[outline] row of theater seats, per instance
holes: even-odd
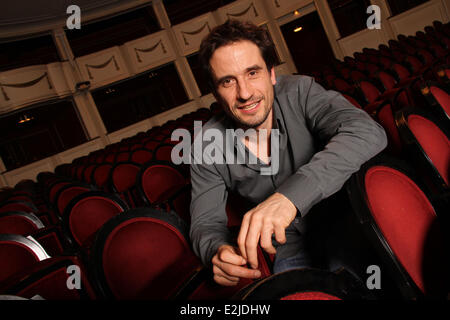
[[[0,207],[0,294],[31,298],[37,295],[45,299],[174,299],[212,299],[229,298],[249,282],[243,281],[238,288],[221,288],[214,283],[211,274],[191,251],[188,232],[190,219],[189,210],[191,192],[189,178],[189,171],[170,162],[170,150],[162,154],[162,159],[157,156],[162,147],[174,147],[169,137],[173,129],[185,127],[192,131],[194,121],[206,121],[213,113],[207,109],[200,109],[177,120],[168,122],[159,128],[153,128],[144,134],[139,134],[56,168],[54,172],[41,172],[37,177],[37,183],[28,180],[20,183],[14,188],[3,192]],[[69,289],[66,284],[70,276],[67,270],[73,265],[78,266],[81,274],[80,290]],[[269,276],[269,269],[265,261],[261,260],[264,276]],[[119,159],[109,156],[127,152],[127,157]],[[132,158],[136,151],[146,151],[145,156]]]
[[[443,25],[436,21],[433,26],[425,27],[426,32],[418,31],[415,36],[398,36],[398,40],[389,40],[389,46],[380,45],[378,50],[365,48],[362,52],[355,53],[353,57],[345,57],[343,62],[337,62],[314,75],[316,79],[326,88],[338,91],[357,107],[366,111],[383,126],[388,136],[388,147],[387,152],[396,157],[403,158],[409,162],[413,161],[430,187],[441,192],[448,190],[449,178],[449,170],[447,149],[450,108],[449,88],[450,84],[450,57],[449,53],[450,37],[449,24]],[[426,152],[427,162],[419,153]]]
[[[346,190],[357,221],[368,242],[395,283],[393,292],[372,292],[356,277],[345,269],[334,272],[311,269],[296,270],[272,276],[271,267],[274,256],[268,256],[259,248],[259,262],[262,280],[242,280],[237,287],[219,287],[213,282],[211,271],[203,266],[191,250],[188,233],[189,226],[190,180],[188,167],[169,162],[174,141],[169,138],[175,128],[185,128],[192,133],[194,120],[205,122],[220,110],[215,103],[209,109],[201,109],[111,145],[37,176],[37,182],[26,180],[0,193],[0,294],[31,298],[37,295],[45,299],[226,299],[366,299],[391,297],[413,299],[428,297],[446,298],[448,293],[448,179],[450,152],[448,137],[449,96],[448,77],[436,77],[437,84],[429,84],[422,73],[397,86],[397,92],[404,93],[409,100],[401,102],[400,94],[388,95],[385,90],[380,98],[362,103],[359,95],[354,96],[355,105],[367,111],[387,129],[390,148],[366,164],[347,183]],[[230,195],[227,207],[228,225],[234,234],[246,207],[238,195]],[[381,69],[374,60],[388,57],[380,51],[366,50],[366,59],[357,53],[354,60],[347,57],[341,66],[372,59],[372,63]],[[70,289],[67,284],[71,274],[68,269],[78,265],[81,277],[79,289]],[[440,42],[444,52],[441,57],[434,55],[436,69],[445,70],[449,52],[447,44]],[[349,85],[357,92],[364,94],[363,87],[356,82]],[[405,39],[401,37],[396,43],[401,44],[420,38],[419,32],[416,37]],[[448,34],[448,26],[436,25],[440,32]],[[434,100],[434,86],[442,91]],[[351,98],[348,91],[334,88]],[[336,79],[340,73],[334,70]]]
[[[367,163],[347,183],[346,188],[352,208],[365,236],[391,277],[402,296],[412,300],[421,297],[450,297],[450,281],[446,270],[450,270],[449,253],[450,243],[448,233],[449,227],[450,133],[450,25],[437,22],[410,37],[400,35],[397,39],[389,41],[389,46],[380,45],[378,49],[365,49],[315,74],[315,79],[327,88],[341,92],[351,103],[367,112],[384,127],[388,138],[388,147],[384,152]]]

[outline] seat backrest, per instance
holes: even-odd
[[[418,114],[411,114],[407,116],[408,126],[415,137],[426,154],[438,171],[440,175],[448,186],[450,177],[450,142],[447,136],[440,129],[437,125],[430,120]]]
[[[45,251],[35,242],[21,235],[9,234],[0,234],[0,283],[4,281],[15,274],[22,272],[36,265],[40,261],[44,260],[48,257]]]
[[[399,288],[408,299],[420,297],[424,295],[435,296],[446,295],[448,276],[448,262],[446,258],[445,239],[434,208],[425,194],[410,176],[391,164],[378,162],[364,165],[360,171],[353,177],[351,183],[351,200],[356,212],[365,226],[370,238],[390,270],[393,280],[397,282]]]
[[[350,75],[352,81],[356,82],[367,78],[367,76],[360,71],[358,70],[353,70]]]
[[[25,194],[21,194],[17,192],[16,192],[7,198],[8,201],[21,201],[33,203],[34,201],[30,195]]]
[[[92,183],[92,179],[91,181],[92,175],[92,171],[96,168],[97,164],[90,164],[84,169],[83,174],[82,173],[83,178],[82,180],[88,183]]]
[[[374,299],[358,278],[355,278],[348,272],[344,269],[333,272],[323,270],[306,268],[299,268],[272,275],[259,281],[255,284],[244,288],[234,296],[236,299],[249,301],[256,300],[337,300]]]
[[[82,174],[84,170],[87,166],[87,164],[82,164],[78,165],[76,169],[74,178],[77,180],[82,181],[83,179],[83,178]]]
[[[76,196],[80,194],[92,190],[88,186],[79,184],[68,184],[60,189],[55,196],[55,208],[57,212],[58,215],[62,216],[62,214],[68,203]]]
[[[411,75],[407,68],[402,65],[398,63],[394,63],[392,66],[393,71],[397,73],[398,77],[400,80],[404,80],[408,79]]]
[[[387,56],[381,56],[379,60],[379,64],[381,65],[384,70],[390,70],[394,62]]]
[[[114,163],[116,158],[116,153],[112,151],[111,151],[105,156],[104,160],[105,162]]]
[[[388,150],[394,155],[400,156],[403,150],[403,146],[400,137],[397,126],[396,126],[394,114],[390,103],[387,103],[379,107],[379,110],[376,115],[377,122],[381,124],[385,130],[388,138]]]
[[[346,81],[343,79],[339,78],[335,78],[333,81],[334,86],[336,89],[338,91],[342,93],[349,93],[353,91],[353,87]]]
[[[34,204],[30,202],[15,200],[10,200],[12,201],[7,201],[1,204],[0,209],[0,213],[4,212],[15,211],[32,212],[37,214],[38,210]]]
[[[7,293],[30,299],[38,295],[42,298],[49,301],[72,300],[86,300],[91,301],[96,299],[95,293],[88,279],[86,270],[78,257],[65,255],[47,259],[36,264],[33,268],[17,277],[17,281],[11,283],[5,290]],[[78,271],[79,278],[74,282],[74,275]],[[67,284],[76,285],[80,284],[74,288]]]
[[[383,85],[386,90],[393,89],[397,84],[397,82],[394,77],[385,71],[379,71],[377,75],[380,81]]]
[[[417,58],[415,56],[409,55],[405,57],[408,64],[410,65],[412,69],[415,73],[420,71],[423,66],[422,62]]]
[[[92,175],[91,181],[98,187],[103,189],[106,185],[108,180],[109,173],[112,167],[112,163],[104,163],[99,165],[93,170]]]
[[[16,211],[8,212],[0,213],[0,234],[11,234],[28,235],[44,227],[44,225],[38,217],[32,213]]]
[[[418,52],[418,55],[422,57],[423,60],[426,65],[430,65],[434,62],[435,58],[433,56],[429,51],[424,49],[420,49]]]
[[[108,193],[100,191],[90,191],[81,194],[73,198],[67,206],[63,214],[63,224],[66,234],[70,235],[77,245],[81,247],[87,247],[92,241],[95,234],[102,225],[111,218],[120,213],[128,209],[125,203],[120,199]]]
[[[130,152],[128,150],[126,151],[121,151],[116,153],[115,156],[115,162],[121,162],[128,161],[130,156]]]
[[[153,153],[151,150],[143,148],[139,148],[139,149],[134,150],[131,152],[130,161],[135,162],[141,164],[143,164],[152,160],[153,154]]]
[[[100,230],[92,251],[92,268],[91,273],[96,280],[99,291],[106,297],[113,297],[117,299],[155,299],[164,300],[169,298],[179,290],[201,264],[189,246],[187,225],[182,222],[180,218],[173,213],[167,213],[149,208],[139,208],[130,210],[109,220]]]
[[[155,149],[153,155],[153,160],[157,160],[164,161],[172,162],[171,155],[172,150],[174,146],[173,144],[161,144],[156,148]]]
[[[440,88],[436,86],[430,86],[430,89],[431,93],[444,110],[448,117],[450,118],[450,95],[446,92]]]
[[[379,71],[380,69],[381,68],[377,65],[373,63],[367,63],[365,67],[365,69],[366,73],[371,74],[373,74]]]
[[[360,81],[358,84],[364,96],[368,103],[372,103],[375,102],[380,95],[381,93],[379,89],[369,81]]]
[[[67,185],[71,182],[65,181],[59,181],[50,186],[50,188],[48,192],[48,199],[50,203],[53,203],[54,201],[55,196],[59,190],[60,189],[66,185]]]
[[[160,141],[150,140],[146,142],[145,141],[144,148],[151,150],[153,150],[161,143]]]
[[[121,193],[127,190],[136,185],[137,178],[140,168],[139,163],[126,162],[121,163],[117,163],[111,170],[109,180],[113,191],[116,192]]]
[[[146,199],[151,203],[155,203],[167,200],[172,195],[183,186],[185,185],[186,181],[182,174],[168,163],[154,162],[141,169],[141,171],[138,177],[138,185]]]

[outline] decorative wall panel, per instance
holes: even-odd
[[[167,31],[164,30],[159,32],[128,42],[123,45],[123,50],[127,54],[133,73],[140,73],[155,67],[166,63],[176,58],[174,50],[168,38]]]
[[[199,50],[199,47],[202,40],[212,29],[216,25],[216,21],[211,13],[206,14],[180,24],[173,27],[179,47],[181,50],[183,55],[188,55],[195,52]]]
[[[218,13],[220,17],[222,22],[224,22],[229,19],[235,19],[245,21],[250,21],[257,25],[261,25],[267,22],[268,20],[266,12],[263,6],[262,1],[258,0],[249,0],[245,1],[237,1],[225,6],[218,9]]]
[[[64,96],[70,94],[70,89],[65,79],[62,63],[58,62],[45,65],[36,65],[7,71],[0,73],[0,113],[5,113],[27,105],[33,104],[41,101]]]
[[[122,79],[129,77],[131,74],[126,65],[123,58],[119,47],[116,46],[111,48],[88,55],[82,57],[76,58],[76,62],[82,75],[84,80],[91,82],[91,88],[97,88]]]

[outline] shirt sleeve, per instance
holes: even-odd
[[[303,81],[299,81],[298,89],[294,92],[298,96],[291,100],[299,103],[295,108],[299,108],[312,134],[324,142],[324,148],[315,154],[307,164],[303,165],[276,190],[288,198],[297,208],[302,216],[306,215],[312,206],[341,189],[346,180],[355,172],[359,170],[360,166],[385,148],[387,144],[387,139],[383,128],[377,123],[364,111],[355,107],[336,91],[328,91],[308,77],[303,77]]]
[[[202,155],[194,153],[195,147],[191,153],[191,170],[192,196],[190,208],[191,217],[190,236],[194,251],[200,258],[205,266],[211,266],[211,261],[220,246],[224,244],[231,244],[230,234],[227,225],[226,203],[228,195],[224,181],[214,164],[210,165],[201,162]]]

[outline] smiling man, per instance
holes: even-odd
[[[234,150],[244,149],[246,153],[255,155],[259,161],[255,164],[218,163],[191,161],[192,192],[190,233],[194,250],[200,257],[205,265],[212,266],[215,282],[224,285],[236,285],[240,278],[259,278],[257,246],[261,245],[264,250],[275,255],[274,272],[281,272],[292,268],[311,266],[311,261],[300,222],[314,205],[338,191],[349,177],[365,162],[385,148],[387,142],[384,130],[363,111],[356,108],[337,92],[325,90],[310,77],[302,76],[286,76],[276,77],[274,69],[273,44],[264,29],[251,24],[231,20],[213,29],[201,44],[200,57],[217,102],[221,105],[226,114],[214,117],[204,125],[203,131],[210,129],[218,130],[225,135],[227,129],[252,129],[258,132],[265,130],[269,133],[255,140],[243,139],[235,141]],[[233,241],[227,226],[226,202],[229,190],[235,191],[255,206],[244,215],[237,240]],[[265,175],[260,172],[270,164],[271,143],[275,129],[279,140],[276,145],[279,167],[275,175]],[[194,159],[203,155],[194,150],[191,155]],[[216,150],[226,150],[225,146],[220,144]]]

